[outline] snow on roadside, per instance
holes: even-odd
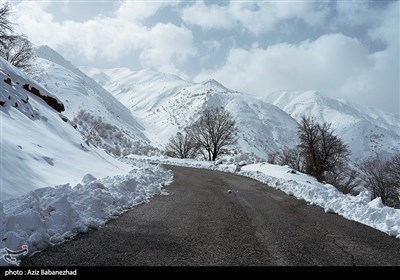
[[[82,182],[74,186],[68,184],[37,189],[17,198],[6,199],[0,202],[0,234],[3,238],[1,248],[7,248],[13,250],[19,250],[24,245],[28,245],[29,255],[53,244],[67,240],[80,232],[85,232],[92,228],[98,228],[104,225],[107,221],[134,206],[147,201],[154,195],[167,194],[161,188],[172,182],[173,174],[159,166],[135,162],[136,168],[132,169],[127,175],[119,175],[97,179],[92,175],[88,174],[83,177]],[[0,266],[8,265],[3,258],[0,258]]]
[[[371,197],[369,191],[362,191],[359,195],[355,196],[348,194],[346,195],[340,192],[332,185],[319,183],[314,178],[304,174],[299,173],[295,174],[288,173],[291,169],[286,166],[279,166],[267,164],[255,164],[242,168],[241,175],[255,179],[295,197],[307,201],[312,205],[316,205],[322,207],[327,212],[338,214],[350,220],[356,221],[369,226],[393,236],[400,238],[400,210],[382,205],[381,198],[377,198],[371,201]]]
[[[125,164],[93,145],[84,142],[82,135],[76,130],[71,122],[59,113],[64,105],[51,93],[0,57],[0,212],[0,265],[17,264],[20,256],[34,253],[54,244],[70,238],[79,232],[104,225],[106,221],[133,206],[146,201],[155,194],[163,194],[161,187],[172,180],[172,173],[165,170],[160,167],[142,163]]]
[[[288,166],[281,166],[264,163],[253,164],[244,166],[239,169],[233,164],[220,164],[216,165],[210,162],[187,159],[186,160],[162,157],[154,157],[134,156],[134,158],[149,162],[155,162],[173,165],[216,170],[225,172],[234,173],[254,179],[286,193],[287,194],[306,201],[312,205],[316,205],[322,207],[326,212],[339,214],[347,219],[359,222],[386,233],[400,239],[400,209],[391,208],[383,205],[381,199],[377,198],[371,201],[371,197],[369,191],[363,191],[359,195],[355,196],[348,194],[346,195],[340,192],[332,185],[319,183],[315,178],[308,175],[297,172],[293,174]]]

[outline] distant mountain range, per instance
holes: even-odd
[[[173,75],[168,75],[151,69],[147,69],[135,72],[125,68],[119,69],[98,69],[90,67],[81,67],[82,71],[89,75],[130,109],[132,113],[145,129],[145,133],[154,145],[161,146],[167,142],[169,137],[195,121],[203,109],[212,106],[222,106],[231,112],[239,126],[239,145],[244,151],[253,152],[262,158],[266,158],[267,154],[272,151],[276,151],[284,147],[294,147],[297,143],[297,127],[302,115],[315,117],[319,122],[330,122],[336,133],[351,148],[353,160],[361,160],[375,153],[384,155],[400,152],[400,115],[394,115],[383,112],[377,109],[360,106],[341,100],[329,98],[318,92],[313,91],[303,92],[274,92],[258,98],[247,94],[228,89],[215,80],[208,80],[201,83],[191,83]]]
[[[265,96],[261,99],[277,106],[299,121],[302,115],[315,117],[318,121],[331,123],[337,135],[350,147],[354,159],[362,160],[373,154],[388,155],[400,152],[400,115],[389,114],[377,109],[358,105],[342,100],[329,98],[318,92],[313,91],[303,92],[286,92],[276,92]]]
[[[213,106],[221,106],[231,112],[236,121],[239,131],[239,146],[243,151],[252,152],[265,159],[269,152],[276,151],[286,146],[292,147],[296,144],[297,122],[290,116],[276,106],[269,104],[249,95],[228,89],[214,80],[207,80],[201,83],[191,83],[173,75],[169,75],[150,69],[134,72],[128,69],[116,69],[104,70],[87,67],[79,68],[94,79],[130,109],[132,113],[145,129],[146,135],[154,145],[161,147],[166,144],[171,136],[193,123],[204,109]]]

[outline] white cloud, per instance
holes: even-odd
[[[169,5],[174,5],[178,4],[178,1],[173,2],[169,1],[124,1],[120,6],[117,11],[117,18],[128,21],[139,21],[155,15],[158,10],[162,7]]]
[[[247,30],[254,34],[258,35],[266,31],[271,31],[279,21],[293,18],[302,20],[309,25],[315,25],[321,22],[326,17],[326,10],[318,7],[317,3],[313,2],[303,1],[295,3],[274,1],[275,2],[255,1],[232,1],[226,6],[221,6],[214,4],[210,4],[206,5],[203,1],[196,1],[195,4],[182,10],[181,15],[183,21],[189,24],[196,25],[206,29],[227,29],[235,27],[238,22]]]
[[[193,36],[190,30],[182,26],[177,26],[170,23],[159,23],[150,28],[143,25],[141,20],[154,15],[160,7],[169,3],[175,6],[176,2],[155,2],[147,3],[126,1],[121,4],[114,17],[99,17],[81,22],[69,21],[57,22],[50,13],[46,11],[46,6],[40,6],[35,3],[26,1],[19,4],[15,7],[15,15],[19,24],[19,31],[26,34],[36,45],[46,44],[57,49],[68,49],[76,54],[83,55],[90,60],[101,59],[111,61],[130,55],[137,55],[143,67],[150,67],[176,74],[183,74],[178,69],[177,65],[184,62],[187,58],[196,53],[196,49],[193,45]]]
[[[370,54],[367,49],[359,40],[339,34],[330,34],[319,37],[316,41],[305,41],[295,45],[285,44],[278,44],[265,48],[254,47],[249,50],[238,48],[232,49],[229,54],[225,65],[218,69],[204,71],[195,80],[203,80],[210,77],[215,78],[231,88],[259,95],[278,90],[318,90],[332,97],[343,98],[357,102],[377,106],[393,112],[398,110],[399,87],[398,80],[398,64],[392,62],[393,54],[390,49],[377,53]]]
[[[182,76],[186,75],[175,66],[184,62],[188,56],[196,54],[196,52],[192,45],[193,41],[192,32],[184,27],[178,27],[172,24],[162,24],[160,23],[149,30],[144,39],[146,47],[141,53],[139,58],[143,67],[152,67],[164,72],[177,74]]]
[[[248,30],[254,34],[258,35],[264,32],[272,30],[281,21],[290,19],[301,20],[305,23],[311,26],[321,23],[324,19],[326,15],[326,10],[318,7],[317,2],[303,1],[293,3],[293,2],[280,1],[268,2],[238,2],[232,1],[229,6],[230,13]]]
[[[15,14],[20,32],[25,33],[35,44],[47,44],[64,53],[70,53],[77,58],[86,57],[94,61],[101,60],[113,67],[113,62],[131,59],[145,67],[149,67],[187,77],[184,72],[195,73],[206,64],[198,79],[212,76],[234,89],[257,94],[278,90],[306,90],[315,89],[329,95],[380,107],[393,112],[399,111],[399,33],[399,1],[394,1],[381,4],[356,1],[338,1],[334,4],[325,2],[312,1],[231,1],[220,5],[215,1],[197,1],[193,4],[179,5],[171,1],[122,1],[111,16],[98,16],[89,20],[74,21],[55,18],[49,11],[50,2],[25,1],[16,5]],[[272,30],[277,37],[286,28],[293,28],[292,32],[299,38],[311,37],[315,39],[290,44],[284,43],[267,46],[262,45],[269,40],[266,33]],[[201,26],[207,32],[190,31],[191,26]],[[258,40],[248,41],[250,37],[243,30],[258,36]],[[226,42],[231,39],[235,47],[228,50]],[[174,5],[174,8],[157,13],[168,5]],[[146,27],[143,22],[156,22],[154,26]],[[209,65],[223,65],[216,70]],[[323,34],[328,30],[336,34]],[[209,31],[218,28],[218,33]],[[358,37],[352,39],[348,33]],[[271,40],[281,41],[281,37]],[[175,17],[177,12],[182,19]],[[196,58],[199,53],[205,55]],[[156,16],[160,16],[158,24]],[[199,61],[189,61],[194,58]]]
[[[219,28],[225,29],[233,27],[234,22],[229,13],[228,8],[224,7],[214,4],[210,5],[206,5],[203,1],[196,1],[194,5],[186,8],[182,10],[181,15],[183,21],[189,24],[196,25],[200,26],[206,29]]]
[[[327,7],[326,7],[317,1],[316,2],[308,1],[295,2],[295,3],[288,1],[277,1],[273,3],[263,3],[267,6],[263,9],[271,9],[276,15],[276,19],[280,20],[293,18],[302,20],[306,23],[311,26],[316,25],[322,22],[326,18],[328,11]]]

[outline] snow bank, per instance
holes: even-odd
[[[383,205],[381,199],[377,198],[371,201],[371,197],[368,191],[365,191],[356,196],[346,195],[340,192],[332,185],[319,183],[315,178],[299,172],[293,174],[288,166],[280,166],[263,163],[247,165],[239,168],[232,164],[223,164],[215,165],[210,162],[191,160],[186,160],[162,157],[139,157],[135,156],[135,158],[139,158],[144,161],[163,163],[173,165],[216,170],[225,172],[234,173],[254,179],[266,184],[271,187],[281,190],[287,194],[306,201],[312,205],[316,205],[322,207],[326,212],[338,214],[350,220],[356,221],[396,237],[400,239],[400,209],[396,209],[389,207]]]
[[[338,191],[334,186],[327,184],[321,184],[312,177],[301,173],[293,174],[287,172],[291,169],[286,166],[278,166],[267,164],[254,164],[242,168],[241,175],[255,179],[295,197],[307,201],[312,205],[316,205],[322,207],[327,212],[338,214],[350,220],[356,221],[374,228],[393,236],[400,238],[400,209],[396,209],[389,207],[383,205],[381,199],[377,198],[371,201],[371,197],[369,191],[364,191],[355,197],[349,194],[346,195]]]
[[[13,250],[20,250],[22,245],[28,245],[29,254],[39,251],[49,246],[66,240],[81,232],[85,232],[92,228],[98,228],[104,225],[108,220],[134,206],[147,201],[151,196],[159,194],[166,194],[161,188],[172,181],[173,176],[171,171],[167,171],[161,167],[135,162],[136,166],[141,166],[132,170],[126,175],[119,175],[97,179],[89,173],[83,177],[82,182],[74,186],[68,184],[34,190],[25,195],[0,202],[0,234],[3,238],[1,247]],[[0,265],[8,265],[1,257]]]

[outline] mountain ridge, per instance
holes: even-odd
[[[131,71],[129,75],[125,70],[123,74],[120,70],[110,69],[100,69],[85,67],[82,70],[95,79],[103,74],[112,79],[103,86],[129,108],[135,117],[140,120],[153,144],[162,147],[166,144],[169,138],[195,121],[200,115],[201,111],[210,106],[222,106],[232,113],[237,123],[239,130],[239,145],[243,151],[255,154],[265,159],[269,153],[283,148],[287,146],[292,147],[296,142],[297,122],[276,106],[261,101],[250,95],[230,90],[214,79],[209,79],[199,83],[188,82],[169,74],[161,75],[148,69],[137,71]]]
[[[144,128],[140,125],[126,106],[125,106],[95,81],[77,68],[55,51],[47,46],[40,46],[35,49],[37,56],[37,66],[41,71],[34,77],[38,82],[43,84],[47,89],[57,95],[63,102],[67,110],[65,114],[68,118],[72,119],[78,116],[81,110],[87,111],[95,117],[99,117],[104,119],[112,125],[119,127],[126,136],[133,141],[143,143],[145,146],[149,141],[143,132]]]
[[[197,83],[189,82],[175,76],[166,74],[162,75],[158,72],[150,69],[134,71],[125,68],[123,77],[116,75],[116,69],[99,69],[87,67],[84,71],[90,76],[105,74],[108,78],[108,82],[103,86],[130,109],[146,128],[147,136],[152,139],[152,143],[159,146],[164,145],[169,137],[194,121],[200,111],[208,106],[222,106],[231,111],[243,131],[239,131],[239,143],[245,151],[254,153],[263,158],[270,152],[279,150],[285,147],[294,147],[297,143],[297,125],[303,115],[315,117],[319,122],[330,122],[335,132],[350,148],[353,160],[358,161],[375,154],[391,155],[400,151],[400,132],[400,116],[389,114],[374,108],[365,107],[342,100],[329,98],[317,91],[293,92],[286,91],[269,93],[262,97],[254,96],[229,89],[214,79],[210,79]],[[162,135],[164,141],[154,141],[154,134]],[[168,128],[157,127],[157,119],[161,120]],[[290,121],[281,113],[285,113],[296,121],[296,126]],[[149,133],[148,127],[156,126],[155,133]],[[263,107],[262,112],[255,112],[258,105]],[[286,119],[279,123],[277,119]],[[257,98],[261,103],[257,105]],[[149,122],[146,118],[154,120]],[[182,118],[190,121],[182,121]]]
[[[275,92],[259,98],[262,100],[268,102],[277,106],[289,114],[299,122],[302,116],[315,117],[318,121],[331,123],[333,128],[338,135],[350,148],[353,153],[353,158],[357,160],[362,160],[369,156],[376,154],[387,155],[400,152],[400,115],[387,113],[372,107],[368,107],[356,104],[343,100],[330,98],[317,91],[295,92],[284,91],[282,92]]]

